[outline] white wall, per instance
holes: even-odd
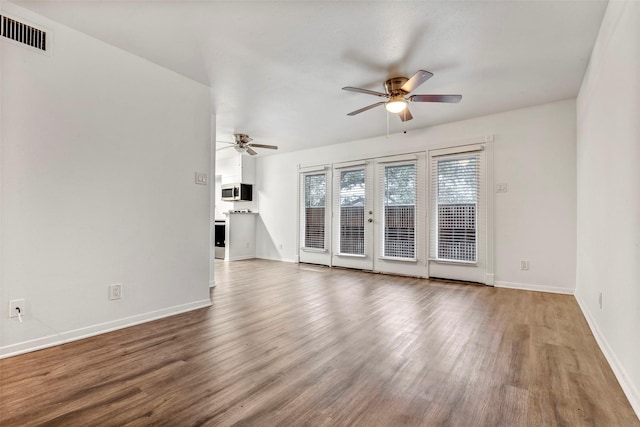
[[[2,10],[53,30],[53,55],[47,56],[2,40],[1,77],[2,102],[1,129],[2,171],[0,325],[0,357],[69,340],[157,317],[209,305],[209,187],[195,184],[195,171],[210,172],[210,115],[209,88],[104,43],[26,11],[17,6],[5,3]],[[28,311],[23,324],[7,318],[8,300],[25,297]],[[123,284],[123,298],[118,301],[107,301],[108,284]]]
[[[599,342],[636,412],[640,417],[640,166],[640,3],[610,1],[583,82],[577,102],[578,231],[577,274],[576,296]],[[598,302],[602,292],[602,308]]]
[[[257,257],[294,261],[296,256],[297,166],[337,162],[384,155],[423,150],[435,144],[454,142],[494,134],[494,165],[495,183],[508,183],[508,192],[495,194],[495,259],[496,285],[572,293],[575,286],[576,219],[575,208],[576,191],[575,144],[575,100],[558,102],[400,134],[301,151],[261,157],[257,162],[257,189],[260,213],[257,226]],[[520,271],[520,260],[529,260],[530,271]]]

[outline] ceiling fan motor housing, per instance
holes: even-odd
[[[400,88],[409,80],[405,77],[395,77],[388,80],[384,83],[384,87],[387,93],[392,96],[408,94]]]
[[[234,134],[235,142],[238,144],[242,145],[247,143],[251,141],[252,140],[248,135],[244,134]]]

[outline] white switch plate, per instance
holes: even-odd
[[[200,173],[196,172],[195,175],[195,183],[198,184],[203,185],[207,185],[207,174],[205,173]]]
[[[525,260],[522,260],[521,263],[521,270],[529,270],[529,262]]]
[[[496,185],[496,193],[505,193],[508,191],[508,187],[506,183],[499,183],[497,184]]]

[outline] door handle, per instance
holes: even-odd
[[[369,222],[373,222],[373,219],[372,218],[368,218],[367,222],[368,221]]]

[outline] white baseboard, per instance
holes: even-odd
[[[495,281],[494,284],[495,287],[525,290],[543,292],[573,295],[575,290],[569,287],[561,287],[549,286],[530,284],[511,282],[501,281]]]
[[[605,337],[600,331],[594,318],[585,302],[576,293],[575,297],[585,317],[595,339],[613,371],[615,376],[634,411],[637,417],[640,419],[640,393],[627,374],[625,369],[618,359]]]
[[[240,256],[230,257],[227,259],[224,260],[226,261],[235,261],[252,259],[256,258],[255,255],[242,255]]]
[[[212,288],[216,286],[215,280],[211,280],[210,282],[209,280],[209,287]]]
[[[0,347],[0,359],[18,355],[78,340],[128,327],[171,316],[201,308],[211,306],[211,301],[206,299],[189,303],[153,311],[137,315],[98,324],[43,337],[36,339]]]
[[[278,261],[283,262],[294,263],[298,262],[294,259],[286,259],[274,257],[270,257],[258,256],[255,258],[260,259],[261,259],[273,261]]]

